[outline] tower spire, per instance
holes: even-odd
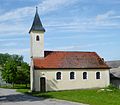
[[[38,7],[36,5],[36,13],[38,13]]]
[[[31,28],[29,32],[30,33],[32,31],[41,31],[45,32],[45,30],[39,17],[38,11],[38,7],[36,5],[36,11],[33,23]]]

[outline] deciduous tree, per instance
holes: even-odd
[[[12,83],[14,88],[14,84],[16,81],[17,67],[16,63],[14,61],[10,60],[11,61],[7,61],[4,66],[4,69],[2,71],[2,78],[8,83]]]

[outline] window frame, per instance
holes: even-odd
[[[62,72],[59,71],[55,73],[55,79],[58,80],[62,80],[62,73]],[[57,73],[61,73],[60,75],[61,77],[60,79],[58,79],[57,75],[58,77]]]
[[[38,34],[36,37],[36,41],[40,41],[40,36]]]
[[[95,74],[95,76],[96,80],[102,79],[101,78],[101,74],[98,70]],[[99,74],[100,75],[97,74],[98,72]],[[100,78],[97,78],[98,77]]]
[[[83,80],[87,80],[88,78],[88,71],[87,73],[86,71],[82,73],[82,78]],[[85,79],[84,77],[84,73],[86,73]]]
[[[74,71],[70,71],[72,72],[69,72],[69,79],[71,80],[75,80],[76,78],[76,73]],[[74,78],[71,78],[71,73],[74,73]]]

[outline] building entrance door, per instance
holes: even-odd
[[[46,92],[46,81],[45,77],[41,77],[40,80],[40,92]]]

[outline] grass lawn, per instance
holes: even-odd
[[[14,89],[18,89],[16,91],[24,93],[30,94],[34,96],[41,97],[49,98],[53,98],[65,100],[77,102],[83,103],[91,105],[120,105],[120,90],[115,88],[109,87],[107,91],[107,88],[103,90],[99,89],[79,90],[62,91],[56,92],[48,92],[44,93],[36,92],[30,92],[29,88],[26,88],[26,86],[22,84],[23,85],[17,84],[16,84],[14,88]],[[13,88],[11,87],[4,87],[7,88]],[[111,90],[113,91],[108,91]]]
[[[49,98],[53,98],[65,100],[77,102],[83,103],[91,105],[120,105],[120,90],[116,89],[115,89],[111,91],[105,91],[107,90],[102,91],[98,90],[78,90],[64,91],[54,92],[50,92],[44,93],[36,92],[28,93],[34,96]],[[27,93],[28,90],[27,89],[25,90],[23,89],[19,90],[21,89],[17,90],[17,91],[25,93]]]
[[[12,85],[0,86],[0,88],[15,89],[30,89],[30,85],[28,84],[26,88],[26,84],[14,84],[14,88]]]

